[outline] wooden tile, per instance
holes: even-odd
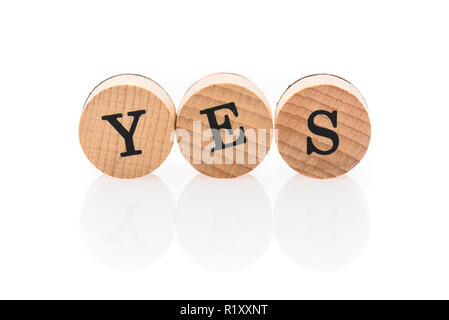
[[[112,77],[99,84],[91,93],[87,99],[81,117],[79,127],[79,137],[82,148],[87,157],[99,170],[111,176],[121,178],[135,178],[148,174],[160,166],[170,152],[172,146],[176,116],[174,105],[167,93],[155,82],[145,77],[137,75],[124,74]]]
[[[356,166],[366,153],[371,138],[371,127],[365,100],[354,86],[340,77],[324,74],[319,74],[302,78],[290,86],[285,92],[278,103],[275,116],[275,126],[277,130],[277,141],[280,154],[290,167],[300,173],[311,177],[324,179],[336,177],[346,173]]]
[[[216,73],[208,76],[200,80],[190,87],[182,99],[178,113],[176,126],[179,145],[182,153],[195,169],[208,176],[220,178],[231,178],[243,175],[254,169],[263,159],[270,148],[272,135],[272,116],[268,101],[260,89],[249,80],[239,75],[226,73]]]

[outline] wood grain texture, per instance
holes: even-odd
[[[314,75],[302,79],[290,86],[281,98],[276,110],[275,121],[275,126],[277,130],[277,141],[280,154],[290,167],[300,173],[311,177],[324,179],[336,177],[346,173],[355,167],[362,159],[368,148],[371,135],[371,126],[364,99],[354,86],[348,82],[338,77],[330,75]],[[337,126],[333,127],[330,118],[322,115],[316,116],[313,121],[317,126],[329,129],[337,133],[339,140],[338,148],[332,154],[324,155],[313,152],[307,155],[307,137],[311,138],[314,145],[321,150],[328,150],[332,148],[334,142],[328,137],[312,133],[308,125],[308,119],[315,110],[324,110],[328,112],[337,111]]]
[[[239,75],[223,73],[208,76],[195,83],[187,92],[183,98],[178,113],[176,124],[179,145],[182,153],[192,166],[200,172],[211,177],[222,178],[231,178],[243,175],[251,171],[263,160],[271,145],[273,122],[270,107],[263,93],[249,80]],[[227,130],[221,129],[220,134],[224,141],[228,136],[227,142],[237,140],[240,126],[244,128],[246,139],[246,143],[226,148],[220,151],[208,152],[216,145],[212,136],[207,136],[206,130],[211,129],[208,117],[199,111],[234,102],[238,115],[236,116],[228,109],[217,110],[215,114],[218,125],[224,123],[227,116],[230,121],[234,136],[229,136]],[[194,122],[201,123],[201,130],[194,135]],[[209,163],[203,158],[204,153],[209,157],[220,160]],[[179,133],[181,131],[188,135],[187,139],[183,138]]]
[[[102,84],[100,89],[96,88],[88,98],[80,120],[79,129],[79,137],[82,148],[88,159],[100,170],[110,176],[121,178],[135,178],[148,174],[160,166],[170,152],[173,142],[174,127],[176,118],[174,106],[170,99],[163,89],[150,79],[135,75],[120,75],[121,79],[112,78]],[[126,130],[130,130],[134,118],[127,113],[145,109],[145,114],[141,115],[137,122],[133,138],[135,150],[142,150],[141,154],[124,157],[120,155],[127,150],[125,140],[109,122],[102,119],[103,116],[118,114],[122,115],[118,120]]]

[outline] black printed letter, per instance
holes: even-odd
[[[339,138],[337,134],[333,131],[329,129],[324,128],[317,126],[314,122],[314,118],[318,115],[324,115],[328,117],[331,121],[334,128],[338,127],[337,126],[337,111],[330,112],[323,110],[317,110],[310,115],[308,119],[308,127],[311,132],[318,135],[326,137],[332,140],[333,144],[331,149],[324,151],[316,148],[312,141],[311,137],[307,137],[307,154],[309,155],[314,152],[321,155],[328,155],[336,151],[338,147],[339,143]]]
[[[139,119],[141,115],[145,114],[145,110],[139,110],[126,113],[128,116],[132,116],[134,118],[129,131],[126,130],[123,126],[117,119],[122,117],[122,114],[115,114],[104,116],[102,116],[101,120],[107,120],[117,131],[120,135],[124,138],[126,146],[126,152],[120,153],[121,157],[131,156],[134,155],[138,155],[142,153],[142,150],[135,150],[133,138],[134,133]]]
[[[206,109],[200,111],[200,114],[206,114],[208,118],[209,124],[212,131],[215,143],[215,147],[211,149],[211,152],[242,144],[247,142],[243,127],[239,128],[240,133],[238,139],[231,143],[224,144],[219,129],[227,129],[230,134],[233,134],[233,132],[228,114],[224,116],[224,122],[219,125],[216,118],[215,111],[222,109],[227,109],[231,110],[235,117],[238,117],[238,112],[234,102],[225,104],[213,107]]]

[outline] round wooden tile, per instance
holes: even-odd
[[[168,95],[157,83],[143,76],[126,74],[112,77],[99,84],[91,93],[86,101],[79,125],[79,137],[82,148],[87,157],[99,170],[111,176],[121,178],[136,178],[147,174],[158,168],[166,158],[172,148],[176,113],[173,103]]]
[[[212,177],[221,178],[231,178],[243,175],[254,169],[263,159],[270,148],[272,135],[272,116],[268,101],[259,88],[249,80],[239,75],[226,73],[219,73],[207,76],[190,87],[182,99],[178,113],[176,125],[179,145],[182,153],[195,169],[202,173]]]
[[[324,179],[336,177],[346,173],[356,166],[366,153],[369,144],[371,133],[371,127],[365,100],[356,88],[345,80],[336,76],[323,74],[304,77],[290,86],[282,96],[277,106],[275,118],[275,123],[279,152],[288,165],[298,172],[311,177]]]

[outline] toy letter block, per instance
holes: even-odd
[[[183,155],[195,169],[208,176],[219,178],[231,178],[243,175],[254,169],[263,159],[270,148],[272,135],[272,116],[268,101],[258,87],[249,80],[239,75],[226,73],[216,73],[208,76],[200,80],[190,87],[182,99],[178,113],[176,126],[179,146]]]
[[[277,130],[277,141],[280,154],[290,167],[300,173],[311,177],[324,179],[336,177],[345,174],[357,165],[366,153],[370,141],[371,127],[365,100],[356,88],[345,80],[336,76],[323,74],[304,77],[290,86],[282,96],[277,106],[275,117],[275,126]]]
[[[79,123],[79,137],[82,148],[88,159],[100,170],[110,176],[121,178],[136,178],[147,174],[158,168],[168,155],[172,147],[176,113],[173,103],[168,95],[157,83],[143,76],[126,74],[112,77],[102,82],[92,91],[87,100]]]

